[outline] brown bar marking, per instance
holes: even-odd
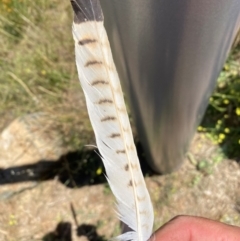
[[[84,40],[79,40],[78,44],[83,46],[89,44],[95,43],[98,41],[95,39],[82,39]]]
[[[102,80],[94,80],[91,84],[91,86],[102,84],[100,85],[107,85],[110,83],[108,81]]]
[[[119,133],[112,133],[110,137],[111,138],[121,137],[121,134]]]
[[[93,61],[89,61],[85,64],[85,68],[86,67],[94,65],[101,65],[104,63],[101,61],[94,60]]]
[[[117,150],[116,153],[119,154],[123,154],[127,152],[124,150]]]
[[[101,122],[110,121],[115,121],[116,119],[116,117],[112,116],[108,116],[103,118],[102,117]]]
[[[111,104],[114,102],[112,100],[108,99],[101,99],[103,100],[99,100],[98,104],[101,104],[99,105],[107,103]]]

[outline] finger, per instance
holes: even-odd
[[[240,228],[238,227],[228,225],[218,222],[204,218],[187,216],[178,216],[170,221],[154,233],[150,241],[210,241],[217,241],[221,240],[232,241],[240,241]]]

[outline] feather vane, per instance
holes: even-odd
[[[74,11],[73,34],[75,45],[76,64],[81,85],[85,95],[89,115],[95,134],[97,144],[106,170],[108,183],[117,201],[117,211],[119,219],[131,228],[132,231],[120,235],[116,239],[124,241],[130,240],[141,241],[145,241],[149,239],[152,233],[153,221],[153,210],[149,194],[147,190],[140,166],[126,109],[118,75],[116,70],[111,52],[110,46],[103,22],[103,15],[99,0],[70,0]]]

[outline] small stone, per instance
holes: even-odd
[[[60,133],[56,130],[56,126],[54,122],[47,113],[40,112],[26,115],[18,118],[13,121],[4,129],[0,135],[0,168],[5,169],[10,167],[23,165],[32,164],[39,161],[51,161],[58,160],[64,151],[62,140]]]

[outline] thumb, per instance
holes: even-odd
[[[221,240],[234,241],[240,241],[240,228],[215,221],[208,219],[199,217],[183,216],[178,216],[173,219],[157,230],[151,237],[151,241],[217,241]]]

